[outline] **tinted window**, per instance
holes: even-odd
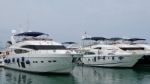
[[[13,51],[17,54],[26,53],[30,51],[20,49],[16,49]]]
[[[56,50],[66,49],[66,47],[62,45],[24,45],[26,46],[22,46],[22,48],[27,48],[37,50],[55,50],[58,49]]]
[[[100,47],[95,47],[97,48],[93,48],[96,49],[103,49]]]
[[[135,48],[129,47],[125,48],[121,48],[119,49],[126,50],[144,50],[144,48],[142,47],[137,47]]]
[[[94,55],[96,53],[92,52],[85,52],[85,55]]]

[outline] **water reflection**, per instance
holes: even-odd
[[[13,70],[8,69],[0,68],[0,84],[150,84],[150,69],[145,68],[127,69],[117,69],[105,68],[87,67],[75,67],[75,69],[73,71],[72,75],[43,75],[27,73]]]
[[[73,80],[74,80],[72,75],[43,75],[28,73],[18,71],[7,69],[1,68],[0,75],[0,81],[2,81],[0,84],[2,83],[3,84],[73,84]]]
[[[88,67],[83,67],[85,68],[80,67],[76,67],[73,74],[74,74],[75,80],[76,80],[78,84],[149,84],[150,80],[150,68],[149,70],[147,69],[149,72],[144,72],[146,71],[142,69],[142,72],[141,70],[131,69],[116,69],[104,68],[100,68],[92,67],[94,68]],[[140,72],[142,73],[139,73]]]

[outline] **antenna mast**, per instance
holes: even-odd
[[[30,31],[30,18],[28,13],[27,18],[27,31]]]

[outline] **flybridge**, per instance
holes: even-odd
[[[103,41],[107,40],[112,41],[117,41],[121,40],[130,41],[145,41],[147,39],[139,38],[131,38],[127,39],[118,37],[111,38],[99,37],[88,37],[81,39],[84,40],[93,40],[97,41],[102,40],[100,41],[104,40]]]
[[[145,40],[146,42],[146,39],[140,38],[129,38],[129,39],[118,37],[109,38],[101,37],[86,37],[82,39],[83,41],[83,45],[86,46],[90,46],[88,45],[92,46],[90,45],[101,44],[123,44],[121,43],[126,44],[146,44]]]
[[[41,40],[39,41],[44,40],[50,41],[54,40],[50,38],[49,35],[41,32],[26,32],[15,34],[16,32],[17,31],[13,32],[13,35],[11,37],[11,43],[8,44],[13,44],[19,42],[26,41],[30,41],[33,40],[31,41],[36,40]]]

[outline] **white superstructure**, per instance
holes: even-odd
[[[130,44],[136,46],[143,48],[144,52],[145,52],[143,58],[141,58],[137,64],[138,65],[142,65],[146,66],[144,65],[149,66],[150,62],[150,44],[146,43],[146,39],[138,38],[132,38],[128,40],[132,43]]]
[[[116,46],[125,51],[138,54],[144,54],[142,55],[149,54],[150,53],[147,49],[146,51],[144,46],[141,46],[132,42],[135,40],[139,40],[137,38],[131,39],[127,39],[119,38],[121,39],[114,38],[110,39],[113,41],[111,45],[112,45]]]
[[[105,44],[101,42],[97,43],[96,43],[89,46],[84,47],[80,50],[84,53],[84,55],[82,59],[83,64],[89,66],[95,66],[110,67],[133,67],[137,62],[141,57],[142,59],[143,54],[132,53],[121,50],[119,47],[113,45]],[[104,38],[96,38],[97,40],[100,39],[100,40],[103,39],[104,41]]]
[[[145,39],[138,38],[124,39],[122,38],[118,39],[114,38],[110,40],[113,41],[112,44],[113,45],[118,47],[123,50],[127,52],[139,54],[143,54],[143,57],[137,62],[137,66],[139,64],[150,64],[150,45],[145,43]]]
[[[81,55],[76,53],[76,52],[68,50],[61,44],[50,39],[48,35],[40,32],[26,32],[22,33],[16,34],[11,37],[11,41],[7,42],[9,43],[8,45],[9,47],[4,51],[6,51],[6,55],[4,60],[5,64],[5,67],[13,69],[21,70],[31,72],[48,73],[70,73],[74,67],[74,63],[72,63],[74,57],[77,57]]]

